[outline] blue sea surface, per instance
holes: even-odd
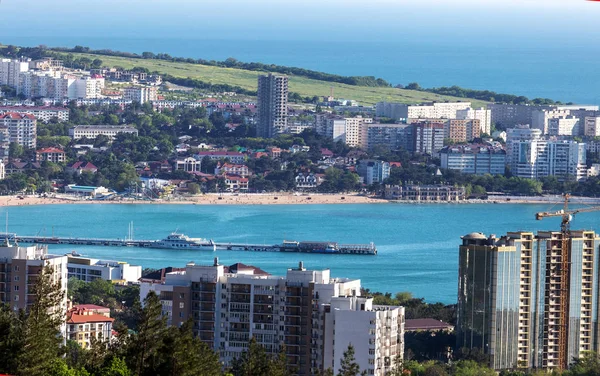
[[[9,231],[24,235],[123,238],[127,238],[129,222],[134,221],[135,239],[160,239],[177,230],[193,237],[204,237],[219,242],[278,244],[285,240],[309,240],[336,241],[342,243],[375,243],[379,251],[377,256],[334,255],[262,252],[222,251],[212,252],[61,245],[49,245],[50,253],[63,254],[74,250],[86,256],[104,259],[124,261],[150,268],[159,268],[169,266],[182,267],[189,261],[210,265],[216,255],[220,258],[220,262],[227,265],[239,262],[254,265],[276,275],[284,275],[287,268],[296,267],[300,260],[310,269],[330,268],[333,277],[360,278],[363,286],[374,291],[395,292],[408,291],[431,302],[438,301],[450,303],[456,302],[458,251],[462,236],[473,231],[501,235],[509,231],[559,230],[560,220],[555,218],[536,221],[533,213],[551,209],[546,205],[495,204],[357,204],[323,205],[256,205],[252,206],[232,205],[82,205],[73,204],[11,207],[0,209],[0,215],[9,214]],[[600,213],[578,214],[573,223],[573,228],[600,230]]]
[[[69,46],[82,45],[97,49],[108,49],[140,53],[145,51],[168,53],[173,56],[197,58],[222,61],[230,57],[246,62],[258,62],[292,66],[348,76],[360,75],[381,77],[394,84],[417,82],[423,87],[435,87],[456,85],[467,88],[527,96],[531,98],[539,97],[583,104],[600,104],[600,76],[595,62],[600,59],[600,51],[596,45],[558,44],[527,41],[516,43],[503,43],[496,40],[492,43],[479,42],[476,47],[453,44],[445,40],[388,39],[357,43],[353,41],[285,40],[267,40],[179,38],[165,38],[83,37],[76,36],[60,37],[55,36],[35,37],[12,36],[0,39],[1,43],[34,46],[44,44],[51,46]]]

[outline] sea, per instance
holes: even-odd
[[[212,239],[216,242],[233,242],[255,244],[279,244],[284,240],[302,240],[334,241],[346,244],[375,242],[379,255],[372,256],[311,254],[237,251],[192,251],[62,245],[49,245],[49,253],[62,254],[74,251],[88,257],[128,262],[145,268],[180,267],[191,261],[200,264],[212,264],[214,257],[219,257],[219,262],[228,265],[239,262],[256,266],[274,275],[284,275],[287,269],[296,267],[301,260],[307,269],[330,269],[333,277],[359,278],[364,287],[374,291],[393,293],[407,291],[430,302],[455,303],[457,298],[457,279],[458,249],[463,235],[472,232],[501,235],[509,231],[559,230],[561,220],[552,218],[536,221],[533,214],[540,211],[559,210],[559,206],[541,204],[390,204],[270,205],[189,205],[107,204],[97,205],[75,204],[4,207],[0,209],[0,218],[8,218],[8,231],[23,235],[112,238],[126,239],[132,221],[135,239],[159,240],[176,231],[195,237]],[[576,215],[572,225],[573,229],[590,229],[600,231],[600,211]]]
[[[527,96],[532,99],[538,97],[582,104],[600,104],[600,78],[596,63],[600,58],[600,49],[592,44],[557,43],[554,38],[535,40],[521,39],[510,41],[490,36],[488,40],[482,38],[472,42],[450,41],[446,39],[416,38],[410,35],[395,36],[369,41],[340,40],[332,41],[317,38],[308,40],[232,39],[219,39],[184,37],[179,38],[159,37],[79,36],[75,34],[67,36],[46,35],[33,37],[0,33],[0,43],[28,46],[70,46],[81,45],[96,49],[107,49],[140,53],[145,51],[167,53],[173,56],[222,61],[230,57],[246,62],[258,62],[298,67],[348,76],[374,76],[382,78],[395,85],[416,82],[426,88],[456,85],[467,88]]]

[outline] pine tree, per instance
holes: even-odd
[[[144,306],[141,311],[137,334],[133,335],[127,342],[128,349],[127,350],[128,355],[126,359],[130,362],[130,368],[133,369],[135,374],[139,376],[148,375],[156,375],[155,369],[157,368],[159,355],[158,352],[162,345],[163,339],[167,329],[166,318],[162,314],[162,307],[158,296],[154,292],[150,292],[144,300]]]
[[[192,321],[189,320],[178,328],[172,326],[163,338],[163,347],[161,353],[160,375],[183,376],[221,376],[221,366],[218,355],[197,337],[194,337],[192,327]]]
[[[31,292],[34,297],[34,302],[27,313],[24,325],[23,338],[24,345],[18,358],[19,364],[18,375],[35,376],[44,376],[49,367],[59,356],[63,339],[60,330],[61,326],[64,322],[64,313],[63,306],[64,292],[61,288],[61,280],[52,281],[53,269],[47,264],[41,271],[37,280],[33,286]]]
[[[285,376],[290,375],[287,365],[287,361],[286,348],[285,344],[281,344],[279,353],[275,358],[271,359],[269,368],[269,376]]]
[[[358,364],[355,359],[355,351],[353,346],[349,343],[347,350],[344,352],[340,368],[338,372],[338,376],[356,376],[360,375],[360,368]]]
[[[9,305],[0,305],[0,372],[10,374],[16,372],[18,367],[17,358],[22,350],[23,343],[22,338],[24,317],[23,314],[20,315],[11,310]]]
[[[256,340],[253,336],[250,340],[248,350],[244,351],[241,357],[233,361],[232,371],[233,375],[238,376],[246,376],[269,375],[270,365],[270,360],[264,348],[256,342]]]

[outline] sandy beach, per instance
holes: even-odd
[[[17,206],[40,205],[63,204],[175,204],[202,205],[270,205],[277,204],[281,205],[292,204],[362,204],[387,203],[387,200],[372,197],[355,195],[327,194],[296,195],[287,193],[280,194],[208,194],[179,198],[168,200],[137,200],[124,198],[124,199],[105,201],[86,199],[64,195],[59,195],[46,197],[30,196],[0,196],[0,206]]]
[[[91,204],[98,205],[115,204],[120,205],[143,204],[176,204],[199,205],[266,205],[315,204],[377,204],[394,202],[407,204],[554,204],[562,204],[564,199],[560,196],[528,197],[510,196],[506,197],[490,198],[486,200],[470,200],[454,202],[440,201],[400,201],[388,200],[371,196],[367,196],[352,194],[320,194],[300,195],[288,193],[258,194],[229,194],[206,194],[172,199],[140,200],[125,198],[107,201],[95,200],[61,194],[53,195],[48,197],[30,196],[0,196],[0,206],[56,205],[61,204]],[[573,197],[569,201],[574,204],[600,205],[600,198],[587,198]]]

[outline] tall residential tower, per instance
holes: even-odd
[[[574,231],[570,232],[570,239],[563,241],[561,232],[540,231],[536,234],[529,232],[511,232],[499,238],[492,235],[488,237],[480,233],[472,233],[463,237],[463,242],[459,249],[459,284],[457,334],[457,348],[479,349],[489,356],[490,366],[495,370],[521,368],[564,369],[570,360],[580,357],[584,351],[597,351],[599,346],[598,321],[598,253],[600,237],[592,231]],[[569,248],[568,295],[561,289],[561,253],[564,246]]]
[[[288,77],[283,75],[277,75],[270,74],[266,75],[262,75],[258,77],[258,95],[257,106],[258,110],[257,137],[270,138],[277,134],[282,133],[286,130],[288,109],[287,107],[288,99]]]

